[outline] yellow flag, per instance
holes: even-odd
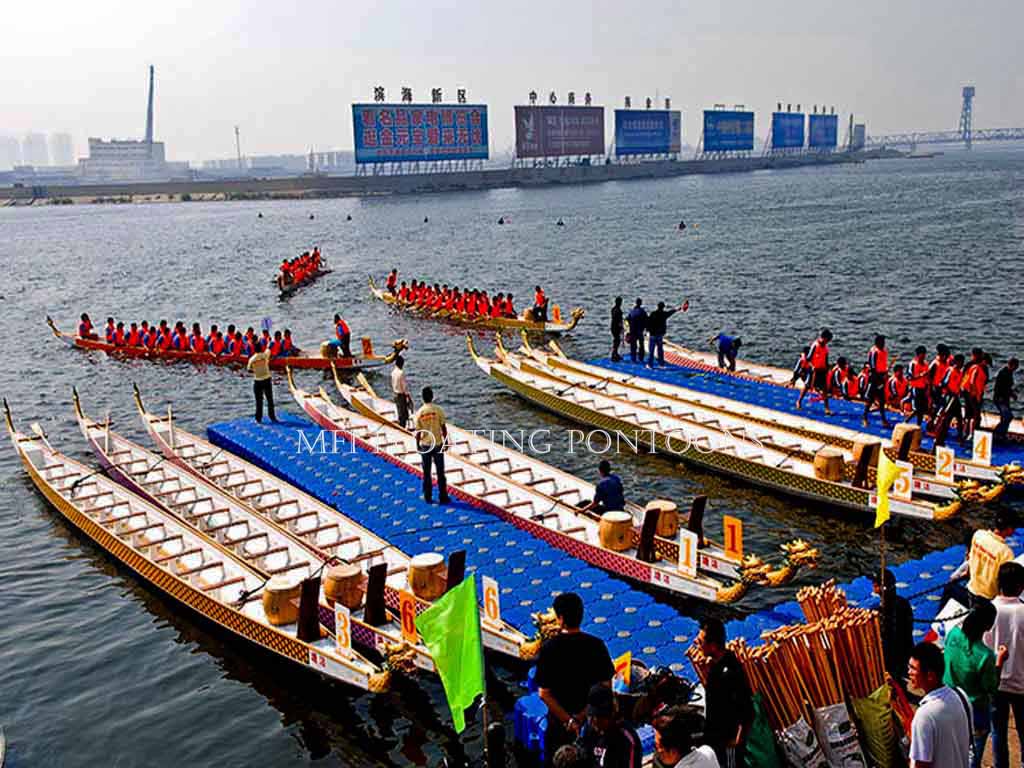
[[[876,528],[888,521],[890,517],[888,493],[898,475],[898,467],[885,455],[884,451],[880,451],[879,462],[876,475],[877,483],[877,498],[875,526]]]
[[[631,652],[627,651],[613,661],[614,670],[616,675],[622,674],[623,682],[628,689],[631,683]]]

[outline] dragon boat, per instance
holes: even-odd
[[[986,503],[1001,497],[1007,483],[1024,483],[1024,475],[1018,465],[995,467],[955,458],[940,460],[949,463],[946,480],[935,475],[939,456],[915,449],[915,438],[920,439],[919,429],[896,425],[892,440],[886,445],[876,437],[843,427],[685,387],[616,371],[570,359],[554,341],[549,342],[548,349],[535,349],[524,335],[522,357],[527,357],[563,376],[609,392],[612,387],[617,394],[641,405],[652,406],[655,402],[662,411],[676,406],[689,407],[692,417],[705,420],[718,419],[723,429],[731,429],[741,425],[755,425],[761,429],[757,439],[778,442],[794,440],[803,441],[802,455],[813,458],[815,451],[826,445],[841,449],[846,461],[852,461],[859,452],[876,445],[895,461],[909,461],[913,466],[913,493],[946,501],[958,498],[966,502]],[[874,456],[867,478],[869,484],[875,483],[874,470],[878,459]],[[508,355],[500,335],[497,340],[500,355]],[[949,473],[961,480],[949,480]]]
[[[674,365],[715,374],[787,387],[791,386],[792,371],[739,358],[736,359],[736,371],[731,371],[718,366],[717,354],[696,350],[677,344],[666,339],[664,343],[665,353],[665,361]],[[1024,418],[1014,418],[1008,430],[1007,439],[1017,442],[1024,442]],[[982,412],[981,428],[992,431],[999,422],[999,414],[991,411]],[[804,384],[799,379],[794,386],[801,389]]]
[[[296,293],[299,289],[316,281],[321,277],[330,273],[334,270],[328,269],[320,269],[303,276],[300,280],[288,283],[283,282],[281,274],[278,274],[275,280],[280,292],[280,298],[285,299]]]
[[[98,339],[84,339],[74,334],[61,331],[49,315],[46,320],[54,336],[73,348],[103,352],[112,357],[122,359],[135,359],[174,362],[188,362],[199,365],[213,365],[229,367],[245,367],[248,358],[244,356],[214,355],[210,353],[168,349],[164,350],[140,347],[117,346]],[[405,340],[392,341],[392,349],[384,357],[375,353],[372,341],[369,337],[362,337],[362,355],[350,357],[331,357],[323,344],[318,354],[304,352],[294,356],[272,358],[269,363],[272,369],[283,370],[287,368],[328,370],[333,362],[340,370],[363,371],[389,365],[400,352],[409,347]]]
[[[529,318],[529,309],[516,318],[506,317],[497,318],[477,316],[472,317],[446,310],[430,310],[399,302],[396,296],[384,289],[377,286],[371,275],[368,279],[371,293],[379,300],[397,309],[419,317],[438,320],[474,329],[489,330],[524,330],[530,333],[558,335],[571,332],[585,316],[585,311],[579,307],[572,309],[567,321],[562,317],[560,308],[556,304],[552,308],[552,320],[545,322],[539,322]]]
[[[738,478],[783,494],[873,514],[878,496],[867,481],[872,451],[863,450],[856,462],[846,462],[838,450],[826,466],[834,480],[819,476],[817,454],[812,460],[804,456],[805,441],[790,436],[785,443],[771,438],[759,439],[766,428],[749,424],[738,424],[729,429],[722,427],[724,417],[697,418],[692,406],[660,402],[655,394],[646,397],[647,402],[635,402],[608,381],[595,385],[577,376],[575,380],[528,358],[512,355],[499,346],[497,359],[482,358],[476,351],[471,336],[466,339],[472,359],[482,371],[527,400],[564,417],[623,436],[630,441],[649,440],[654,449],[700,467]],[[890,499],[891,514],[922,519],[945,519],[959,512],[963,502],[957,498],[943,505],[910,498],[909,487],[906,497]]]
[[[387,609],[402,618],[403,592],[408,605],[408,573],[414,559],[334,508],[301,491],[280,478],[213,444],[182,429],[175,421],[170,408],[165,418],[147,411],[137,388],[134,393],[137,409],[147,431],[166,461],[215,487],[277,527],[287,529],[293,537],[300,539],[324,561],[334,559],[357,564],[367,572],[367,579],[372,581],[375,567],[384,577],[383,595]],[[484,646],[512,658],[533,658],[540,645],[506,622],[482,617],[481,625]],[[460,580],[465,567],[465,555],[453,553],[449,560],[448,579],[453,585]],[[414,605],[417,614],[428,607],[431,602],[417,598]],[[369,601],[371,593],[369,582],[366,590]]]
[[[646,539],[643,528],[647,518],[656,516],[654,537],[650,541],[658,555],[668,561],[678,561],[679,546],[676,536],[680,523],[695,533],[698,543],[697,569],[711,576],[743,582],[778,586],[792,581],[801,567],[814,568],[817,562],[818,552],[804,541],[798,539],[783,545],[784,561],[781,567],[774,568],[757,555],[743,553],[742,521],[732,517],[723,520],[724,544],[716,543],[703,534],[707,496],[697,496],[692,500],[689,515],[680,521],[675,503],[657,499],[645,506],[627,502],[624,510],[632,519],[632,541]],[[528,472],[523,481],[552,502],[558,501],[578,510],[578,516],[590,523],[600,523],[600,514],[581,510],[595,497],[595,485],[554,467],[530,455],[494,441],[477,432],[463,429],[447,420],[450,439],[449,455],[456,455],[490,472],[513,480]],[[364,377],[360,377],[359,387],[350,386],[336,377],[336,386],[350,407],[361,414],[400,430],[395,403],[378,396]]]
[[[264,596],[269,589],[264,575],[238,558],[232,551],[204,535],[174,515],[135,494],[113,480],[54,449],[40,427],[34,423],[31,436],[16,429],[6,399],[3,403],[8,431],[29,478],[45,498],[69,522],[119,562],[133,571],[140,579],[206,619],[270,652],[329,677],[367,691],[382,692],[390,686],[390,674],[354,650],[347,654],[339,651],[337,640],[316,621],[286,620]]]
[[[391,669],[401,669],[410,665],[433,672],[434,665],[427,647],[404,637],[400,616],[386,610],[385,591],[389,579],[392,592],[400,590],[409,566],[400,555],[390,557],[390,549],[382,552],[377,540],[364,538],[334,522],[319,526],[314,516],[297,517],[286,512],[277,520],[263,515],[234,495],[118,434],[109,425],[86,417],[75,389],[74,406],[79,428],[110,477],[232,552],[265,579],[280,574],[316,579],[319,585],[318,621],[332,634],[336,633],[334,597],[319,577],[332,565],[357,566],[349,573],[344,597],[350,610],[348,630],[354,643],[383,655]]]
[[[446,457],[449,495],[495,515],[577,558],[620,576],[709,602],[731,603],[743,597],[752,585],[764,582],[768,567],[752,560],[740,566],[740,581],[727,583],[699,573],[696,565],[697,547],[682,551],[675,541],[662,541],[660,553],[655,541],[657,515],[645,520],[646,536],[641,538],[629,520],[621,532],[621,545],[610,546],[600,520],[580,514],[580,510],[561,498],[547,495],[536,488],[543,480],[531,477],[508,476],[465,460],[458,453],[462,447],[456,439]],[[289,370],[289,386],[296,401],[313,420],[326,429],[343,434],[365,449],[380,455],[411,473],[422,476],[420,457],[415,438],[410,432],[338,406],[322,388],[317,394],[298,389]]]

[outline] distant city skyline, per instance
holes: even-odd
[[[322,0],[303,1],[285,10],[270,2],[196,4],[171,0],[160,7],[158,19],[124,0],[107,0],[100,6],[59,1],[57,7],[19,3],[4,11],[10,29],[47,30],[45,47],[31,34],[9,36],[0,55],[0,103],[4,104],[2,132],[21,139],[49,124],[74,137],[75,161],[84,154],[87,137],[143,139],[148,64],[156,65],[155,138],[166,143],[169,159],[194,162],[234,156],[234,126],[239,124],[244,154],[265,155],[352,148],[351,102],[372,100],[374,85],[385,86],[389,100],[399,101],[401,87],[412,87],[415,100],[429,101],[431,88],[442,87],[447,102],[463,87],[470,101],[489,104],[491,154],[505,153],[513,141],[512,105],[525,103],[532,89],[543,99],[553,90],[563,104],[569,91],[593,93],[594,103],[606,107],[607,135],[611,138],[612,112],[628,94],[639,107],[645,98],[671,97],[673,108],[683,110],[683,142],[693,145],[699,140],[701,111],[716,104],[743,104],[757,112],[756,134],[763,139],[775,103],[835,106],[844,135],[850,112],[875,135],[899,130],[956,128],[961,86],[976,85],[975,126],[992,128],[1024,125],[1024,55],[1017,39],[1024,24],[1024,5],[1017,0],[995,0],[969,7],[951,0],[906,0],[902,3],[792,0],[782,5],[743,0],[722,4],[653,0],[636,9],[604,0],[544,3],[528,0],[515,6],[400,0],[381,6],[339,5]],[[9,142],[0,142],[0,164],[10,160]]]

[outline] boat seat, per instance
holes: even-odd
[[[315,535],[321,532],[335,528],[340,528],[339,523],[335,522],[327,523],[308,530],[296,530],[295,533],[301,536]]]
[[[175,494],[179,494],[195,489],[188,487],[184,487],[179,483],[177,488],[170,490],[150,494],[156,499],[161,499]]]
[[[246,525],[248,529],[252,527],[249,522],[243,518],[235,518],[226,522],[204,528],[204,532],[209,533],[213,533],[239,525]]]
[[[252,484],[260,481],[247,479],[244,480],[237,483],[230,484],[222,487],[225,490],[232,490]]]
[[[540,477],[542,478],[532,479],[524,484],[529,487],[533,487],[537,486],[546,482],[556,482],[554,478],[550,477]]]
[[[558,531],[564,535],[570,535],[576,533],[581,532],[586,530],[586,526],[575,526],[568,528]]]
[[[278,517],[277,520],[280,523],[290,523],[308,516],[318,516],[315,511],[308,511],[296,514],[289,517]]]
[[[202,592],[210,592],[238,583],[244,582],[245,576],[236,576],[211,584],[203,584],[197,585]]]
[[[158,564],[162,564],[168,561],[184,557],[202,552],[202,548],[196,547],[194,548],[188,549],[175,553],[162,556],[152,561]]]
[[[557,491],[547,494],[555,498],[560,498],[575,492],[579,492],[579,489],[575,488],[569,488]]]
[[[287,552],[289,548],[283,545],[282,546],[274,547],[259,553],[254,553],[253,557],[262,559],[279,553]]]
[[[270,488],[272,489],[240,495],[237,498],[244,501],[250,499],[264,496],[272,494],[281,494],[281,490],[277,488]]]
[[[507,457],[501,457],[497,458],[482,462],[478,462],[480,466],[490,466],[497,463],[503,462],[509,462],[511,465],[511,460]]]
[[[172,540],[183,538],[183,534],[172,534],[156,540],[139,542],[136,546],[141,547],[147,547],[158,546]]]
[[[81,475],[81,472],[73,472],[51,477],[44,477],[44,480],[51,484],[57,482]]]
[[[269,575],[275,575],[300,568],[308,568],[311,563],[307,560],[294,563],[287,564],[278,568],[266,570]]]
[[[91,500],[97,498],[109,495],[112,495],[113,491],[107,490],[81,496],[71,496],[70,500],[78,502]],[[95,486],[95,483],[90,484]],[[86,486],[79,486],[80,488]]]
[[[533,500],[523,500],[507,504],[505,508],[508,510],[514,509],[526,505],[531,505],[534,503]]]
[[[261,504],[258,506],[261,511],[268,512],[276,511],[279,508],[289,504],[297,504],[299,503],[297,499],[292,498],[265,505]]]
[[[508,490],[503,488],[495,488],[479,494],[479,498],[487,498],[491,496],[503,493],[509,496],[510,494]]]
[[[162,522],[156,522],[124,530],[120,535],[129,536],[137,534],[155,528],[162,527],[166,524]]]
[[[223,561],[208,561],[199,565],[180,572],[177,575],[181,577],[186,577],[214,567],[223,567]]]
[[[376,549],[361,553],[349,559],[349,562],[354,564],[381,555],[389,547],[383,547]]]
[[[343,546],[360,541],[362,537],[356,536],[351,536],[342,538],[334,542],[321,545],[321,548],[338,547]]]
[[[525,471],[532,473],[532,469],[529,467],[522,467],[515,469],[511,470],[506,476],[511,477],[514,475]]]

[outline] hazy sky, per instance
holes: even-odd
[[[241,125],[243,153],[258,154],[352,147],[351,102],[372,100],[373,86],[380,83],[396,101],[402,85],[412,87],[417,100],[429,101],[430,88],[440,86],[452,101],[457,87],[467,88],[469,99],[489,104],[492,152],[504,152],[513,141],[512,105],[525,102],[528,92],[589,92],[605,107],[609,136],[612,128],[610,109],[622,105],[622,97],[669,96],[684,113],[684,142],[697,143],[700,111],[717,103],[744,104],[758,111],[756,134],[765,136],[768,114],[778,101],[834,105],[841,114],[841,138],[850,111],[875,134],[904,129],[955,129],[962,84],[976,84],[975,126],[1024,126],[1023,0],[834,0],[636,1],[527,0],[516,3],[420,0],[369,2],[226,0],[145,2],[116,0],[30,2],[11,0],[0,13],[5,30],[0,51],[0,134],[69,131],[81,156],[87,136],[140,138],[144,131],[147,64],[157,68],[155,136],[167,144],[168,159],[193,161],[234,155],[233,125]]]

